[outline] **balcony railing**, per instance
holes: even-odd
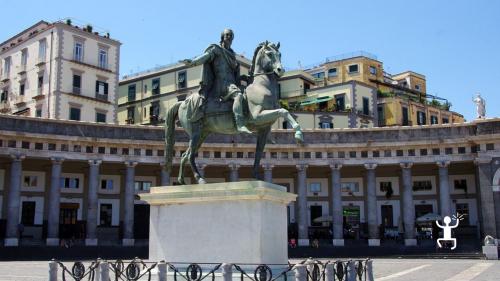
[[[108,101],[108,95],[102,94],[100,94],[96,93],[96,99],[104,101]]]
[[[0,79],[0,82],[7,82],[9,79],[9,74],[7,73],[4,74],[3,73]]]
[[[26,67],[27,69],[26,65],[20,65],[18,70],[18,74],[21,75],[26,73]]]
[[[76,94],[81,94],[81,88],[79,87],[73,87],[73,93]]]

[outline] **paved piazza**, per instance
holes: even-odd
[[[423,280],[428,281],[467,281],[471,280],[478,281],[499,280],[500,272],[500,261],[472,260],[421,259],[374,259],[375,280],[380,281],[388,280],[401,281]],[[48,262],[40,262],[0,262],[0,281],[47,281]],[[69,267],[72,263],[64,263]],[[139,280],[147,280],[147,278],[143,278]],[[73,280],[68,277],[67,280]],[[155,277],[151,280],[157,280]]]

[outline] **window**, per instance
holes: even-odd
[[[36,202],[30,201],[23,201],[22,204],[21,223],[25,226],[33,226],[35,221],[35,212]]]
[[[156,101],[151,103],[150,112],[150,116],[153,117],[153,116],[157,118],[159,116],[160,110],[160,106],[159,101]]]
[[[26,187],[33,188],[38,186],[37,180],[37,176],[30,175],[32,176],[24,176],[23,187]]]
[[[434,115],[431,115],[430,122],[431,120],[431,125],[436,124],[438,124],[438,117]]]
[[[39,90],[42,89],[43,85],[43,82],[44,78],[43,74],[39,76],[38,77],[38,81],[37,86]]]
[[[465,193],[467,193],[467,183],[466,179],[456,179],[458,180],[454,180],[454,187],[456,190],[460,190],[464,192]]]
[[[413,184],[413,191],[421,191],[432,190],[432,184],[430,180],[426,180],[422,181],[414,181]]]
[[[3,76],[4,77],[8,77],[10,74],[11,59],[12,58],[8,57],[4,59]]]
[[[8,101],[8,91],[7,89],[3,89],[0,97],[0,101],[5,103],[6,102]]]
[[[359,68],[358,64],[353,64],[355,65],[349,65],[348,68],[348,72],[351,73],[357,73],[359,72]]]
[[[344,182],[346,183],[341,183],[341,188],[342,192],[348,193],[351,194],[355,192],[359,192],[359,184],[356,182]]]
[[[385,193],[389,192],[393,192],[392,187],[392,182],[388,181],[389,182],[380,182],[379,184],[380,192],[385,192]]]
[[[152,185],[152,182],[148,181],[136,181],[135,184],[135,191],[138,192],[145,191],[149,191]]]
[[[186,71],[183,71],[178,73],[178,77],[177,81],[178,89],[182,89],[187,87],[187,76]]]
[[[310,192],[315,193],[315,196],[316,194],[321,192],[321,183],[317,182],[314,182],[309,184],[309,188]]]
[[[72,120],[79,121],[80,119],[80,115],[81,111],[80,108],[76,108],[72,107],[70,109],[70,114],[69,119]]]
[[[337,75],[337,68],[332,68],[328,70],[328,77],[336,77]]]
[[[469,218],[469,207],[467,203],[456,203],[456,214],[457,212],[458,216],[463,215],[464,219],[464,220],[459,223],[463,225],[467,225],[470,223]]]
[[[19,95],[21,95],[21,96],[25,95],[25,84],[26,83],[22,82],[21,81],[19,91]]]
[[[419,111],[417,111],[417,124],[420,125],[425,125],[426,123],[426,117],[425,112]]]
[[[97,99],[107,101],[108,99],[108,83],[100,81],[96,81],[96,97]]]
[[[408,112],[408,108],[406,107],[402,107],[402,126],[408,126],[409,124]]]
[[[44,39],[45,40],[40,40],[39,42],[38,57],[38,61],[41,62],[45,62],[46,56],[46,40]]]
[[[134,122],[134,109],[136,109],[132,106],[133,107],[128,107],[127,110],[127,120],[128,124],[133,124]]]
[[[28,51],[27,49],[23,49],[21,52],[21,64],[22,70],[25,70],[27,63],[28,55]]]
[[[134,101],[136,98],[136,86],[134,83],[133,85],[129,85],[128,88],[128,101]]]
[[[75,42],[74,47],[74,60],[77,61],[82,62],[83,60],[83,43],[81,42]]]
[[[369,66],[369,70],[370,74],[375,75],[377,74],[377,68],[373,66]]]
[[[325,73],[323,72],[320,72],[312,74],[313,77],[317,79],[323,79],[325,75]]]
[[[336,95],[335,97],[336,109],[339,111],[344,111],[345,109],[345,95],[343,94],[341,95]]]
[[[99,67],[102,68],[107,69],[108,65],[107,58],[107,51],[102,49],[100,49],[99,52],[99,59],[98,57]]]
[[[105,113],[97,112],[96,113],[96,122],[105,123],[106,123],[106,115]]]
[[[369,105],[369,98],[365,97],[362,98],[363,106],[363,113],[364,115],[368,115],[370,114]]]
[[[160,94],[160,78],[157,78],[152,80],[152,93],[153,95],[157,95]]]
[[[319,125],[321,129],[329,129],[333,128],[333,123],[331,122],[320,122]]]
[[[73,77],[73,93],[76,94],[80,94],[81,92],[81,76],[79,75],[74,74]]]
[[[100,226],[111,226],[112,222],[112,204],[100,204]]]
[[[111,179],[104,179],[102,180],[101,181],[101,190],[112,190],[113,188],[113,180]]]
[[[322,206],[317,206],[314,205],[310,206],[310,216],[311,226],[320,226],[323,224],[320,222],[315,222],[314,220],[322,216]]]
[[[420,85],[418,84],[415,85],[415,90],[420,90]]]
[[[442,118],[442,124],[448,124],[449,123],[449,119],[447,118]]]
[[[77,189],[80,187],[79,182],[80,184],[80,179],[78,178],[74,178],[64,177],[60,179],[60,186],[61,188],[72,189]]]

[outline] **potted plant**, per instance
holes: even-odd
[[[66,24],[71,26],[72,24],[72,23],[71,19],[66,19]]]
[[[88,24],[86,27],[86,31],[92,33],[93,28],[92,25]]]

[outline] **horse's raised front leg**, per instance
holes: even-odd
[[[254,117],[254,122],[257,124],[262,123],[275,122],[280,116],[290,123],[292,127],[295,131],[295,138],[299,143],[303,143],[303,136],[300,125],[296,121],[289,112],[288,110],[281,108],[280,109],[268,110],[264,110]]]
[[[260,162],[265,145],[272,126],[268,126],[268,127],[258,130],[257,142],[255,156],[253,170],[253,177],[258,180],[262,180],[260,177]]]
[[[300,126],[289,112],[288,110],[282,108],[280,111],[281,117],[285,118],[290,124],[295,131],[295,138],[297,142],[302,143],[303,143],[303,134]]]

